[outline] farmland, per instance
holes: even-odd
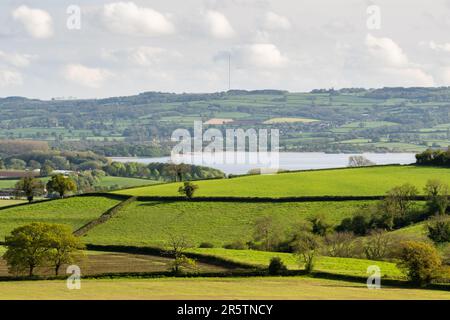
[[[158,182],[146,179],[131,178],[127,177],[121,177],[105,176],[98,179],[100,180],[93,186],[98,187],[104,187],[127,188],[132,187],[150,185]],[[0,179],[0,189],[13,188],[18,181],[13,179],[9,180]],[[48,178],[40,178],[44,183],[48,181]]]
[[[167,242],[171,234],[185,235],[196,246],[203,242],[211,242],[215,245],[220,246],[238,240],[248,241],[252,239],[254,221],[259,217],[266,216],[271,216],[288,232],[298,223],[304,222],[307,218],[315,214],[326,214],[330,222],[337,224],[344,218],[350,216],[362,205],[368,202],[350,202],[272,203],[250,203],[192,202],[172,202],[166,203],[137,201],[133,203],[105,224],[101,225],[90,231],[84,239],[86,242],[98,244],[116,244],[141,246],[145,245],[164,246]]]
[[[326,272],[334,274],[361,277],[367,276],[367,268],[372,265],[377,265],[381,270],[382,277],[392,279],[404,279],[402,272],[396,266],[394,262],[374,261],[362,259],[330,257],[322,256],[317,259],[315,270],[321,272]],[[287,267],[292,270],[299,270],[301,265],[293,254],[285,253],[269,252],[250,250],[235,250],[219,248],[207,249],[191,249],[192,252],[198,253],[206,255],[220,257],[232,261],[257,265],[261,267],[267,268],[272,257],[280,257]]]
[[[240,299],[262,299],[285,300],[294,299],[303,300],[310,299],[314,300],[335,299],[375,300],[392,299],[450,299],[450,293],[446,291],[441,291],[418,289],[408,289],[384,287],[380,290],[368,290],[365,283],[360,283],[299,277],[263,277],[259,278],[216,278],[132,279],[96,280],[82,280],[82,290],[67,290],[66,281],[0,282],[0,299],[98,299],[102,300],[127,299],[143,299],[147,300],[174,299],[184,300],[207,299],[227,299],[231,300]]]
[[[265,197],[289,197],[312,196],[382,196],[391,188],[407,183],[414,184],[421,193],[426,183],[430,179],[450,180],[450,170],[442,168],[407,166],[386,166],[380,167],[323,170],[269,175],[248,176],[234,179],[200,181],[195,183],[200,186],[196,196]],[[118,191],[115,193],[137,196],[177,196],[179,184],[166,184],[162,185]]]
[[[291,92],[275,90],[245,91],[241,90],[206,94],[179,94],[148,92],[133,96],[91,100],[61,101],[32,100],[23,98],[11,99],[1,99],[0,137],[42,140],[58,143],[99,143],[104,142],[127,143],[144,140],[149,142],[155,138],[162,141],[159,147],[163,149],[168,138],[167,131],[173,128],[192,128],[194,120],[206,122],[211,119],[234,119],[228,127],[278,128],[283,130],[280,145],[287,151],[318,151],[339,152],[372,151],[383,152],[420,151],[429,146],[447,147],[450,143],[448,130],[450,121],[446,99],[449,95],[449,88],[385,88],[383,89],[317,90],[310,92]],[[152,127],[151,133],[144,128]],[[347,142],[354,139],[359,143]],[[51,116],[53,121],[45,121]],[[322,139],[322,143],[316,143],[318,139]],[[126,120],[122,115],[127,114]]]
[[[62,200],[50,201],[29,205],[10,208],[0,211],[0,239],[2,239],[16,227],[34,222],[60,223],[70,225],[74,230],[81,227],[88,222],[98,217],[105,211],[119,203],[119,200],[112,199],[104,197],[76,197]]]

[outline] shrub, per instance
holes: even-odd
[[[450,220],[448,216],[436,216],[430,220],[430,221],[427,225],[428,236],[435,244],[450,242]]]
[[[401,269],[405,270],[407,276],[410,281],[422,285],[430,284],[437,276],[442,266],[442,262],[438,252],[435,247],[428,243],[412,241],[407,241],[402,244],[402,248],[400,254],[400,261],[398,265]]]
[[[245,244],[242,240],[238,240],[231,243],[227,244],[223,246],[226,249],[243,250],[249,249],[248,248],[248,247],[246,243]]]
[[[280,257],[273,257],[272,259],[271,257],[270,263],[268,269],[269,274],[272,275],[281,275],[287,272],[287,268],[283,262]]]
[[[212,243],[206,242],[202,242],[201,244],[200,242],[199,248],[214,248],[214,245]]]
[[[324,239],[325,251],[328,256],[335,257],[343,257],[347,258],[356,256],[356,252],[355,248],[356,244],[354,235],[350,232],[336,232],[326,236]]]
[[[312,224],[312,231],[313,233],[321,236],[325,236],[330,230],[332,226],[331,224],[327,222],[325,215],[319,214],[321,215],[316,215],[309,218],[308,217],[308,221]]]

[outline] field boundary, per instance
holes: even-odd
[[[172,257],[173,255],[169,252],[161,248],[155,247],[138,247],[134,246],[114,245],[106,245],[86,244],[86,249],[90,251],[115,252],[125,253],[132,254],[138,254],[154,256],[167,257]],[[202,263],[223,267],[231,269],[260,269],[260,267],[256,265],[240,262],[233,261],[231,260],[216,256],[197,253],[187,252],[183,252],[184,255],[190,258],[196,259],[198,261]]]
[[[116,215],[123,209],[131,203],[135,201],[137,197],[132,197],[130,196],[129,198],[121,202],[115,206],[109,209],[105,212],[98,218],[89,222],[80,228],[73,232],[74,235],[79,237],[84,235],[89,231],[95,227],[101,224],[106,222],[114,216]]]
[[[150,202],[150,201],[167,202],[177,202],[181,201],[198,202],[243,202],[252,203],[269,202],[273,203],[294,202],[332,202],[355,201],[373,201],[382,200],[387,196],[313,196],[291,197],[271,198],[273,197],[196,197],[188,200],[186,197],[176,196],[137,196],[137,201]],[[411,199],[414,201],[425,201],[427,196],[416,196]]]

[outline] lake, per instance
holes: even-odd
[[[348,167],[349,156],[361,155],[378,165],[395,164],[410,164],[415,163],[415,153],[374,153],[352,154],[331,154],[316,152],[309,153],[281,152],[279,155],[279,168],[289,170],[305,170],[316,169],[337,168]],[[209,166],[220,170],[227,174],[246,174],[249,170],[257,168],[266,167],[268,165],[260,165],[247,161],[240,162],[236,161],[224,163],[219,162],[214,163],[211,161],[204,161],[201,155],[184,155],[180,160],[180,162],[191,164]],[[111,157],[111,161],[124,162],[136,162],[146,164],[158,162],[163,163],[171,162],[171,157],[151,158],[115,157]],[[248,152],[240,156],[245,156],[248,161],[249,156]]]

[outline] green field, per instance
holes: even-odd
[[[118,186],[121,188],[126,188],[140,186],[149,185],[159,183],[156,181],[146,179],[130,178],[125,177],[121,177],[105,176],[100,179],[99,183],[96,184],[96,186],[103,187],[107,187]]]
[[[16,227],[34,222],[42,222],[68,224],[74,228],[74,230],[82,226],[88,222],[97,218],[108,209],[119,203],[118,200],[102,197],[76,197],[67,199],[51,201],[7,209],[0,211],[0,241]]]
[[[299,203],[246,203],[196,202],[174,202],[170,203],[148,202],[138,202],[133,203],[107,222],[90,231],[84,239],[87,243],[106,244],[135,245],[140,246],[146,245],[161,246],[167,243],[170,234],[184,235],[196,245],[202,242],[210,242],[218,246],[238,240],[248,241],[252,239],[254,221],[258,217],[269,215],[287,231],[293,228],[297,222],[305,221],[306,217],[322,213],[328,216],[329,221],[337,224],[344,218],[352,215],[358,207],[367,202],[321,202]]]
[[[384,287],[378,290],[369,290],[364,283],[317,279],[304,277],[265,277],[263,278],[195,278],[147,279],[82,280],[80,290],[68,290],[65,281],[0,282],[0,299],[44,299],[81,300],[94,299],[106,300],[129,299],[157,300],[166,299],[181,299],[186,300],[201,299],[205,300],[210,299],[276,300],[325,299],[353,299],[358,300],[365,299],[369,300],[380,299],[450,299],[450,292],[444,291],[417,289],[407,289]]]
[[[442,168],[407,166],[384,166],[377,167],[346,169],[338,169],[311,171],[273,175],[260,175],[229,179],[200,181],[195,183],[200,187],[195,196],[271,197],[310,196],[358,196],[383,195],[393,187],[408,183],[415,185],[421,193],[428,179],[439,179],[443,181],[450,181],[450,169]],[[153,186],[119,191],[115,193],[139,196],[177,196],[180,183]]]
[[[329,257],[323,256],[317,259],[314,270],[319,271],[342,275],[367,277],[367,268],[372,265],[377,265],[381,270],[382,277],[392,279],[404,279],[403,273],[398,269],[394,263],[381,261],[374,261],[362,259]],[[246,250],[234,250],[219,248],[211,249],[193,249],[189,251],[206,255],[224,258],[228,260],[256,265],[263,267],[268,267],[271,257],[280,257],[289,269],[296,270],[304,268],[299,263],[295,256],[289,253],[266,252],[262,251]]]
[[[98,183],[94,186],[103,187],[112,187],[114,186],[120,188],[127,188],[132,187],[149,185],[154,184],[159,182],[151,180],[135,178],[121,177],[105,176],[100,178]],[[18,181],[19,180],[10,180],[0,179],[0,189],[13,188]],[[49,178],[42,178],[45,183]]]
[[[28,202],[25,200],[0,200],[0,208],[3,207],[5,207],[18,204],[24,203]]]

